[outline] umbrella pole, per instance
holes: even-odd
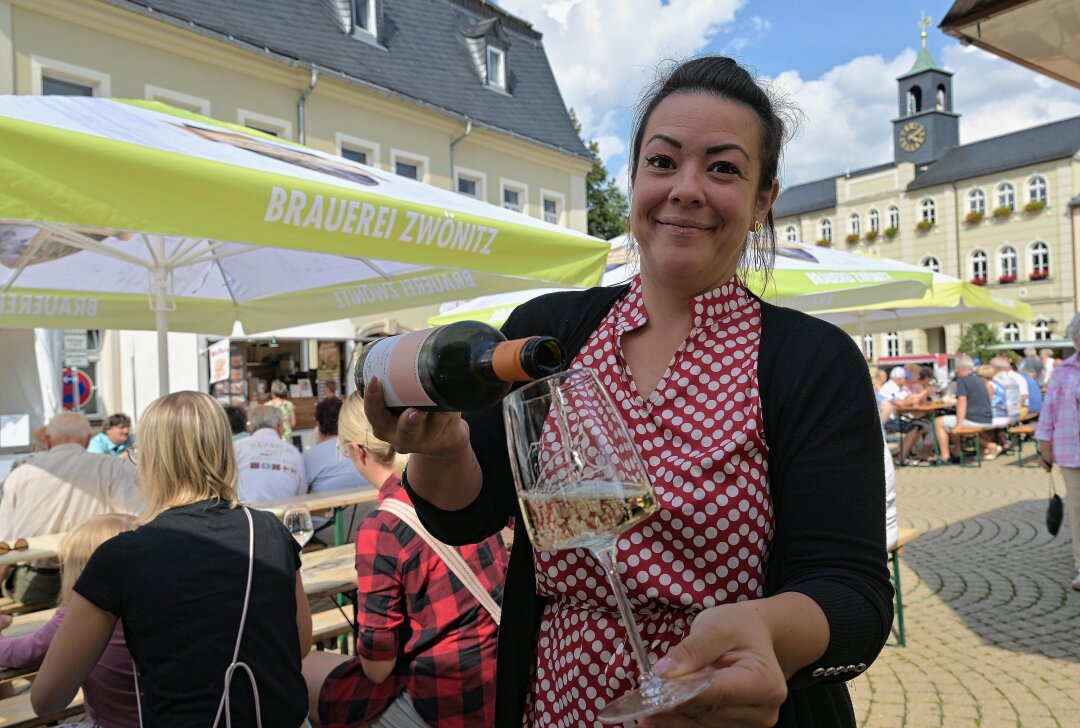
[[[167,283],[165,271],[160,270],[153,270],[154,286],[154,307],[156,318],[158,365],[159,397],[169,393],[168,321]]]
[[[865,312],[861,311],[857,313],[859,333],[859,347],[863,354],[864,358],[868,358],[868,354],[866,342],[866,331]]]

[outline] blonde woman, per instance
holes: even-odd
[[[139,423],[138,479],[149,503],[141,527],[107,541],[95,552],[75,586],[67,612],[34,683],[30,699],[38,714],[49,714],[66,706],[101,656],[118,620],[123,621],[127,643],[137,667],[137,684],[141,694],[142,725],[200,728],[218,724],[226,710],[234,725],[294,728],[306,725],[307,704],[300,667],[311,641],[311,618],[299,573],[299,547],[273,514],[237,507],[237,473],[228,421],[220,405],[207,394],[180,391],[153,401]],[[226,671],[235,664],[231,687]]]
[[[292,430],[296,425],[295,405],[286,398],[288,394],[288,387],[282,380],[274,380],[271,384],[270,390],[271,396],[269,404],[280,409],[282,414],[282,440],[292,443]]]
[[[323,726],[339,728],[368,725],[378,728],[482,728],[493,724],[496,636],[497,626],[493,618],[460,580],[454,577],[437,552],[407,524],[385,507],[390,499],[412,506],[399,478],[406,459],[373,435],[364,413],[363,400],[355,393],[344,402],[338,422],[338,447],[369,482],[380,486],[380,508],[361,521],[356,538],[359,605],[358,658],[315,651],[303,661],[311,701],[311,716]],[[477,543],[456,548],[483,588],[497,601],[501,601],[503,575],[508,555],[499,534]]]
[[[135,517],[124,514],[108,514],[91,518],[72,529],[64,539],[60,551],[62,570],[61,604],[50,621],[33,634],[17,638],[0,637],[0,665],[8,667],[25,667],[39,664],[63,621],[73,594],[74,585],[81,575],[91,555],[101,544],[122,532],[130,531],[134,527]],[[82,685],[85,697],[84,704],[90,723],[117,728],[139,728],[132,671],[132,661],[126,645],[122,628],[118,622],[99,661],[90,672]],[[11,616],[0,616],[0,630],[11,624]]]

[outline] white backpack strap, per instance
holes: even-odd
[[[379,505],[379,509],[392,513],[412,528],[437,554],[448,568],[463,584],[491,616],[496,625],[501,622],[501,608],[483,586],[474,572],[454,548],[440,541],[430,534],[420,521],[414,507],[392,498],[387,498]]]
[[[261,728],[261,708],[256,681],[252,671],[246,663],[237,661],[249,607],[253,577],[254,557],[254,528],[252,516],[246,505],[241,507],[247,519],[249,528],[249,558],[247,578],[243,608],[232,660],[226,671],[224,679],[224,692],[213,724],[213,728],[217,727],[224,711],[226,727],[231,728],[230,684],[236,670],[241,669],[247,674],[253,690],[255,705],[256,727]]]

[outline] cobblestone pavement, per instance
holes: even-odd
[[[901,570],[908,647],[887,646],[872,668],[849,684],[859,724],[865,728],[1007,726],[1074,728],[1080,726],[1080,592],[1068,588],[1074,571],[1067,522],[1055,539],[1047,534],[1044,519],[1048,488],[1046,473],[1036,467],[1017,468],[1016,457],[1004,456],[982,467],[898,468],[898,509],[900,526],[920,529],[920,536],[903,550]],[[1065,495],[1060,474],[1055,474],[1059,494]]]

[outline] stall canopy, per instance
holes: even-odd
[[[237,320],[250,332],[364,315],[546,284],[556,286],[586,286],[599,280],[609,246],[605,242],[460,195],[283,141],[269,135],[150,102],[68,97],[0,96],[0,327],[157,329],[162,362],[167,330],[228,335]]]
[[[817,312],[814,315],[831,322],[854,334],[930,328],[959,323],[986,323],[1030,321],[1033,317],[1032,309],[1028,304],[1001,293],[935,271],[933,275],[933,287],[921,297],[869,305],[857,308]]]
[[[929,271],[882,258],[872,258],[796,242],[778,242],[774,270],[767,276],[758,270],[742,270],[741,274],[748,288],[766,300],[777,304],[810,312],[826,309],[861,306],[922,296],[931,284],[933,274]],[[517,305],[552,289],[529,291],[482,297],[458,304],[446,304],[439,315],[428,320],[432,326],[465,319],[478,319],[500,326]],[[631,262],[609,266],[603,278],[606,286],[630,280],[637,272],[637,263]],[[608,261],[627,260],[625,239],[615,239]]]

